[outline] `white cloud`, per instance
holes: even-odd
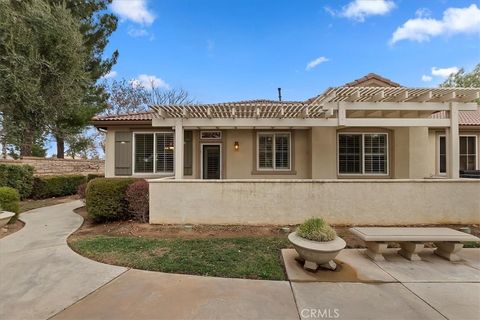
[[[149,36],[149,32],[145,29],[141,28],[140,29],[134,28],[128,28],[128,32],[127,30],[128,35],[132,36],[133,37],[144,37]]]
[[[147,8],[147,0],[113,0],[111,6],[111,10],[122,18],[133,21],[133,22],[145,25],[150,25],[154,22],[155,18],[154,14],[151,10]]]
[[[170,85],[162,79],[157,77],[153,75],[141,74],[135,79],[131,80],[132,87],[133,86],[141,86],[147,89],[157,88],[170,89]]]
[[[393,34],[390,43],[393,44],[402,40],[410,40],[420,42],[427,41],[432,37],[442,35],[449,35],[461,33],[476,33],[480,34],[480,10],[475,3],[465,8],[449,8],[444,11],[443,16],[441,20],[434,19],[425,14],[425,10],[421,11],[417,11],[417,17],[406,21],[402,26],[397,28]]]
[[[425,82],[429,82],[432,81],[433,78],[430,76],[426,75],[422,75],[421,80]]]
[[[445,78],[449,77],[450,75],[456,73],[460,70],[458,67],[454,66],[455,67],[441,68],[433,67],[431,70],[431,74],[434,76]]]
[[[325,57],[321,56],[316,59],[308,63],[305,69],[307,71],[308,71],[314,68],[320,64],[325,62],[329,61],[329,59]]]
[[[363,22],[367,16],[378,15],[384,15],[388,13],[396,7],[394,2],[390,0],[354,0],[342,8],[341,12],[339,14],[340,16],[355,20],[361,22]],[[332,14],[331,10],[326,10],[331,14]]]
[[[117,72],[112,70],[112,71],[109,72],[102,77],[104,79],[115,78],[118,74]]]

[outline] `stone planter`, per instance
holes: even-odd
[[[15,213],[6,211],[0,211],[0,228],[1,228],[7,224],[14,215],[15,217]]]
[[[346,246],[346,242],[341,238],[337,236],[334,240],[325,242],[312,241],[298,236],[296,232],[294,232],[289,234],[288,239],[293,245],[299,255],[301,260],[305,262],[303,267],[307,270],[316,271],[319,266],[325,268],[332,270],[336,270],[336,265],[333,260],[338,254]]]

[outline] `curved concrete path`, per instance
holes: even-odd
[[[83,218],[71,211],[83,205],[79,200],[67,203],[33,210],[21,214],[21,220],[25,222],[25,226],[17,232],[0,240],[0,316],[1,320],[14,319],[46,319],[54,315],[115,278],[127,270],[126,268],[107,265],[92,261],[77,254],[68,247],[66,239],[70,234],[81,226]]]

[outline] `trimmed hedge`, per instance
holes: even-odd
[[[87,183],[92,180],[98,178],[102,178],[106,177],[102,174],[87,174],[86,178],[87,182]]]
[[[31,198],[36,199],[41,199],[53,197],[58,197],[72,195],[76,194],[79,186],[86,182],[86,177],[82,175],[61,175],[57,176],[34,177],[33,188]]]
[[[92,180],[87,184],[86,193],[86,207],[88,212],[88,216],[96,222],[110,221],[117,220],[121,220],[129,218],[128,205],[125,196],[126,191],[130,184],[138,180],[133,178],[98,178]]]
[[[31,194],[33,186],[34,172],[34,167],[27,165],[16,165],[0,164],[0,187],[10,187],[15,189],[19,192],[21,199],[28,198]]]
[[[20,194],[19,193],[16,189],[9,187],[0,187],[0,208],[5,211],[14,212],[17,216],[19,212],[19,210]]]

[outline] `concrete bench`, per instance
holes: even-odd
[[[401,248],[397,253],[410,260],[421,260],[418,254],[424,247],[424,242],[434,242],[437,248],[434,253],[450,261],[459,261],[460,259],[456,253],[462,249],[464,242],[472,241],[476,242],[480,241],[478,237],[462,232],[448,228],[398,227],[354,227],[349,230],[365,242],[367,249],[366,254],[372,259],[376,261],[384,261],[383,253],[387,247],[387,242],[396,242],[400,244]]]

